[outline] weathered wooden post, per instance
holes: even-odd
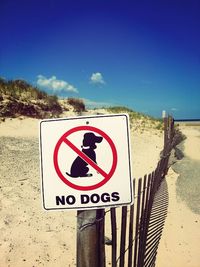
[[[170,141],[170,144],[172,142],[174,131],[174,120],[172,116],[169,116],[168,121],[169,119],[168,125],[169,123],[168,127],[169,127],[168,133],[168,137]]]
[[[163,155],[167,154],[166,153],[166,151],[168,140],[168,118],[166,114],[166,111],[164,110],[162,111],[162,115],[164,126],[164,146]]]
[[[104,209],[100,209],[98,210],[92,210],[78,211],[77,214],[77,267],[105,267],[105,256],[104,233]]]

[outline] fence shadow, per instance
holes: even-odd
[[[160,240],[167,215],[168,206],[169,200],[168,189],[166,179],[164,179],[161,183],[161,184],[157,192],[156,192],[152,208],[148,227],[146,239],[146,244],[144,256],[143,261],[143,265],[141,266],[154,266],[156,258],[158,246]]]

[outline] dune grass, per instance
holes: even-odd
[[[58,102],[58,97],[55,95],[49,95],[45,92],[42,91],[23,80],[18,79],[18,80],[7,80],[0,78],[0,99],[1,103],[0,107],[2,112],[0,112],[1,116],[15,116],[24,115],[36,117],[40,117],[47,116],[51,114],[52,116],[61,114],[62,110]]]
[[[27,100],[45,100],[49,102],[50,103],[57,102],[58,99],[57,96],[53,95],[49,95],[45,92],[38,89],[38,88],[31,85],[25,81],[23,80],[18,79],[18,80],[7,80],[0,78],[0,94],[2,95],[6,95],[12,97],[16,99]]]
[[[135,125],[133,124],[137,121],[140,121],[140,125],[144,127],[142,128],[146,128],[150,127],[159,130],[163,131],[163,124],[161,119],[157,119],[151,116],[138,112],[135,111],[127,107],[123,106],[115,106],[111,107],[105,108],[109,113],[117,113],[115,114],[122,113],[128,113],[131,125]]]

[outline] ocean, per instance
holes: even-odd
[[[178,120],[174,120],[175,124],[177,124],[189,126],[200,126],[200,119],[176,119]]]

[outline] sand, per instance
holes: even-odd
[[[0,212],[1,216],[0,225],[0,267],[44,266],[53,267],[75,266],[76,258],[76,211],[43,211],[40,190],[39,154],[38,135],[38,120],[27,118],[17,119],[6,119],[6,121],[0,123],[0,150],[1,160],[0,170],[1,180],[0,189],[1,193],[0,198]],[[171,169],[168,176],[168,182],[170,197],[170,205],[166,225],[158,256],[158,267],[163,267],[167,266],[174,267],[196,267],[200,265],[189,265],[188,261],[197,263],[199,258],[197,251],[198,247],[195,240],[199,239],[197,228],[199,229],[199,216],[195,215],[182,204],[176,201],[175,190],[176,175]],[[139,129],[131,132],[132,163],[133,173],[134,177],[139,178],[154,170],[159,159],[159,155],[163,145],[163,137],[158,130],[153,130],[143,131]],[[173,265],[171,260],[174,259],[184,264],[181,265]],[[189,251],[188,258],[185,252]],[[171,264],[166,265],[167,261]],[[181,247],[182,251],[178,252]]]
[[[193,212],[186,206],[186,204],[177,197],[176,188],[176,184],[178,176],[172,169],[170,169],[167,176],[167,181],[169,193],[169,204],[167,217],[164,228],[161,240],[159,247],[157,258],[157,267],[199,267],[200,265],[199,240],[200,242],[200,215]],[[200,127],[185,126],[181,126],[180,129],[188,138],[184,141],[184,151],[185,157],[188,157],[192,160],[198,160],[200,164]],[[196,179],[200,179],[197,176]]]
[[[76,258],[76,211],[44,211],[42,208],[42,202],[40,192],[40,178],[39,167],[38,120],[29,118],[17,119],[8,119],[0,124],[1,172],[1,182],[0,189],[1,193],[0,200],[0,210],[1,214],[0,229],[0,247],[1,251],[0,258],[0,267],[14,266],[17,267],[28,266],[43,266],[54,267],[75,266]],[[133,171],[134,177],[141,177],[154,170],[158,161],[160,151],[162,148],[163,139],[159,131],[154,130],[146,132],[136,131],[131,131],[131,142],[133,162]]]
[[[187,156],[194,160],[200,160],[200,126],[181,126],[180,128],[183,134],[187,136],[187,139],[185,143],[184,141],[184,152],[186,155]]]
[[[0,267],[13,266],[73,266],[75,262],[75,256],[71,251],[75,246],[74,234],[75,230],[75,212],[67,212],[69,213],[60,212],[56,213],[52,212],[47,213],[42,208],[40,192],[39,156],[38,133],[38,121],[33,119],[26,119],[22,120],[16,119],[8,119],[0,125],[1,168],[0,166],[1,180],[0,212],[1,216],[0,227],[0,247],[1,251],[0,258]]]

